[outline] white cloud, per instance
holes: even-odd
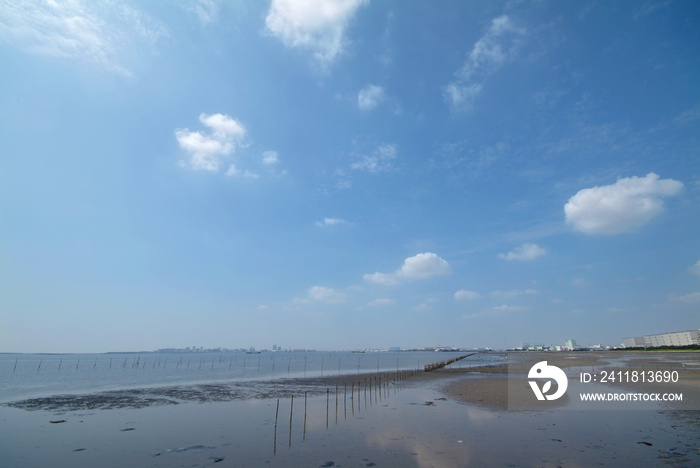
[[[349,224],[348,222],[343,219],[337,218],[323,218],[323,221],[316,221],[316,226],[322,227],[331,226],[336,226],[342,224]]]
[[[175,130],[175,135],[179,145],[188,153],[189,159],[184,165],[194,170],[204,170],[212,172],[218,172],[224,157],[234,152],[237,145],[241,144],[247,134],[244,128],[238,121],[228,116],[220,113],[209,115],[202,113],[199,117],[200,122],[210,129],[209,134],[204,134],[198,131],[191,131],[187,128]],[[238,175],[237,169],[232,165],[226,175]]]
[[[696,292],[694,293],[690,293],[685,295],[673,297],[672,300],[675,301],[681,302],[687,304],[696,304],[700,303],[700,292]]]
[[[367,304],[368,306],[375,307],[383,307],[393,305],[395,304],[395,300],[391,299],[381,298],[379,298],[374,300]]]
[[[466,84],[458,82],[451,82],[444,88],[444,95],[447,101],[455,107],[470,107],[476,98],[481,92],[483,85],[479,83]]]
[[[323,221],[317,221],[316,224],[317,226],[322,227],[333,226],[337,225],[348,224],[348,222],[342,219],[338,218],[324,218]]]
[[[525,243],[511,251],[505,254],[501,253],[497,255],[499,258],[510,261],[514,260],[523,261],[528,261],[533,260],[546,254],[546,249],[534,244]]]
[[[492,20],[491,25],[484,35],[475,43],[464,65],[456,74],[456,79],[446,86],[443,93],[446,101],[455,107],[470,108],[477,96],[481,93],[485,79],[505,64],[513,59],[517,50],[521,37],[525,34],[525,30],[516,26],[508,16],[504,15]]]
[[[329,304],[335,304],[339,303],[344,302],[348,295],[338,292],[333,289],[320,286],[314,286],[309,289],[308,294],[308,300],[317,302],[321,302]]]
[[[461,289],[457,291],[456,291],[453,297],[457,300],[472,300],[480,298],[481,296],[479,293],[472,291]]]
[[[384,98],[384,90],[382,87],[370,84],[369,84],[359,91],[358,96],[358,105],[359,109],[367,111],[373,109],[379,105]]]
[[[120,2],[101,4],[99,15],[93,3],[76,0],[33,2],[17,0],[4,0],[0,5],[0,40],[36,54],[81,61],[93,64],[112,72],[131,77],[131,72],[124,63],[132,55],[145,49],[152,49],[159,40],[170,35],[166,28],[146,15]]]
[[[200,114],[199,120],[206,126],[210,128],[214,137],[219,140],[236,139],[244,137],[246,132],[245,131],[241,124],[227,115],[218,113],[213,115]]]
[[[251,172],[247,170],[242,171],[237,168],[234,164],[230,164],[229,168],[225,174],[228,177],[240,177],[251,178],[255,179],[259,177],[259,175],[255,173]]]
[[[187,8],[195,13],[202,24],[205,25],[216,22],[218,20],[220,0],[197,0],[195,4],[188,3]]]
[[[379,284],[388,285],[394,285],[399,283],[401,279],[425,279],[434,276],[445,275],[450,273],[450,268],[448,262],[432,252],[426,252],[405,259],[403,265],[393,273],[382,273],[378,272],[370,274],[363,275],[363,279]]]
[[[392,160],[396,158],[398,150],[396,144],[383,143],[370,155],[361,155],[360,160],[350,165],[351,169],[367,171],[367,172],[374,173],[382,172],[391,169],[392,165]]]
[[[616,234],[633,231],[638,229],[663,212],[664,206],[661,197],[673,196],[679,193],[684,186],[681,182],[671,179],[659,179],[658,175],[652,172],[643,177],[632,177],[618,179],[614,184],[583,189],[570,198],[564,207],[566,223],[572,226],[576,230],[589,234]]]
[[[279,160],[277,151],[266,151],[262,153],[263,159],[263,164],[270,166],[279,163]]]
[[[490,292],[488,296],[495,297],[500,297],[507,298],[520,296],[525,295],[535,295],[539,294],[539,291],[534,289],[527,289],[525,290],[510,290],[506,291],[496,290]]]
[[[346,42],[345,29],[359,7],[369,2],[366,0],[273,0],[265,20],[267,31],[283,42],[286,47],[295,47],[311,50],[318,61],[322,66],[330,65],[342,52]]]
[[[428,252],[418,254],[412,257],[406,258],[403,264],[396,274],[401,277],[410,278],[427,278],[432,276],[449,274],[450,270],[449,264],[443,259],[434,253]]]
[[[432,309],[431,305],[427,302],[425,302],[415,306],[412,311],[419,312],[424,312],[428,311]]]
[[[699,276],[700,276],[700,261],[699,261],[693,265],[694,266],[689,267],[689,271]]]
[[[395,285],[399,283],[399,280],[397,279],[395,274],[389,273],[385,273],[375,272],[375,273],[363,275],[363,279],[377,284],[388,285]]]

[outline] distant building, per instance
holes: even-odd
[[[568,339],[566,340],[565,341],[565,349],[570,350],[574,350],[574,349],[579,347],[577,344],[575,339]]]
[[[625,347],[650,347],[673,346],[679,346],[700,345],[700,329],[696,330],[691,330],[651,335],[646,335],[642,337],[631,337],[622,339]]]
[[[625,348],[638,347],[645,347],[646,345],[644,338],[645,337],[631,337],[627,338],[623,338],[623,344]]]

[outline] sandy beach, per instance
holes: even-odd
[[[505,466],[695,466],[700,464],[700,411],[507,411],[507,380],[504,367],[444,369],[401,376],[368,374],[304,379],[284,379],[272,382],[226,383],[99,393],[29,401],[0,407],[0,466],[306,466],[315,467],[394,466],[419,467]],[[591,355],[586,357],[585,366],[611,365],[609,358]],[[697,374],[695,380],[688,379],[687,387],[698,390]],[[566,355],[556,355],[561,365],[565,365]],[[624,356],[632,365],[633,356]]]

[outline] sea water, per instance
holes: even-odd
[[[0,354],[0,404],[20,399],[61,394],[93,393],[97,391],[156,386],[251,380],[329,376],[417,369],[423,369],[423,365],[459,357],[469,352],[373,352],[363,353],[341,352],[264,352],[257,354],[236,352],[198,353],[148,353],[69,354]],[[478,353],[452,364],[453,367],[488,365],[503,360],[503,356],[489,353]]]

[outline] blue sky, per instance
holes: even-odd
[[[2,351],[63,352],[137,351],[166,347],[296,347],[331,349],[401,346],[517,346],[523,343],[561,344],[569,337],[583,344],[619,344],[623,337],[700,328],[700,6],[692,1],[635,2],[281,1],[30,2],[9,0],[0,4],[0,333]]]

